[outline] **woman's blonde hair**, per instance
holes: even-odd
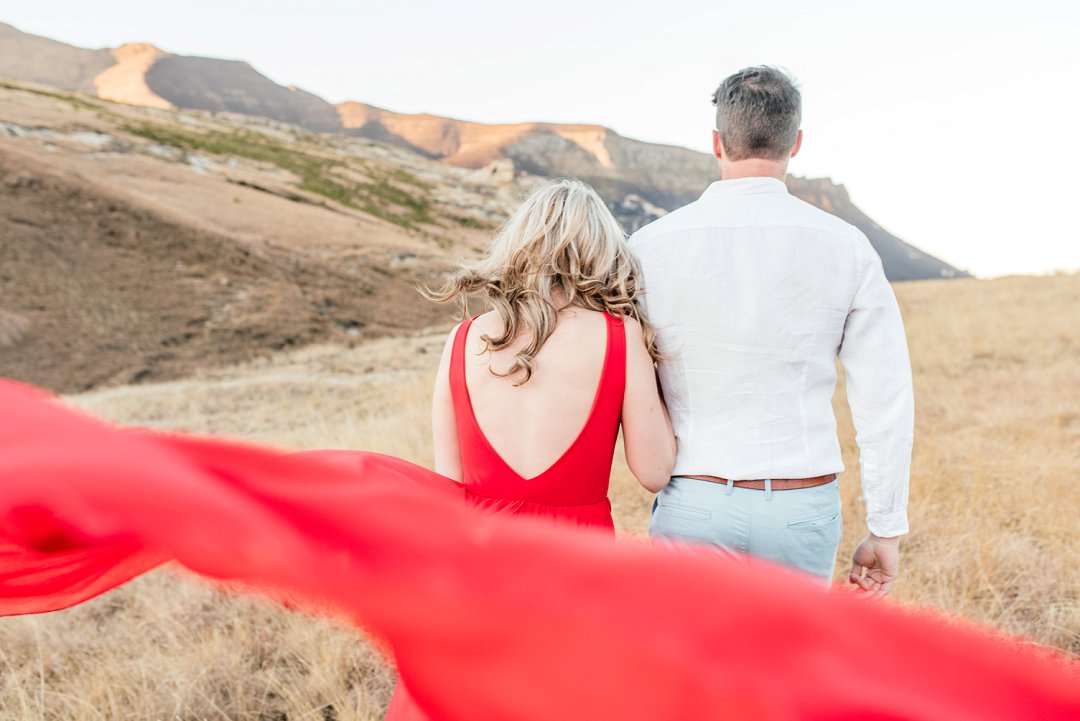
[[[499,230],[485,258],[461,268],[440,290],[423,289],[426,296],[436,302],[460,302],[463,318],[468,316],[468,295],[483,292],[503,321],[503,333],[497,337],[482,335],[486,352],[506,349],[521,332],[529,333],[529,341],[516,354],[514,364],[502,376],[525,375],[515,386],[527,382],[533,373],[535,358],[557,325],[558,311],[552,291],[561,290],[570,305],[639,321],[649,351],[655,360],[662,358],[656,349],[653,329],[640,311],[637,300],[641,291],[641,271],[627,244],[625,234],[600,197],[586,184],[573,180],[556,180],[533,191]]]

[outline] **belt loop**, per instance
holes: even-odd
[[[772,501],[772,483],[771,479],[764,479],[765,489],[765,501]]]
[[[726,486],[726,495],[732,495],[734,488],[734,479],[728,479]]]

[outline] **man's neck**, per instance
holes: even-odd
[[[750,158],[739,161],[726,161],[722,159],[719,163],[722,180],[731,180],[754,177],[771,177],[783,181],[786,176],[788,161],[776,161],[758,158]]]

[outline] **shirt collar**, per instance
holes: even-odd
[[[767,193],[788,193],[785,182],[773,177],[747,177],[735,179],[715,181],[704,191],[702,198],[726,197]]]

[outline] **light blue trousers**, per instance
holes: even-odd
[[[673,477],[657,497],[649,529],[650,536],[680,541],[710,544],[724,551],[760,557],[802,570],[827,582],[831,581],[842,530],[842,519],[838,480],[813,488],[773,491],[767,480],[765,490],[750,489],[690,478]]]

